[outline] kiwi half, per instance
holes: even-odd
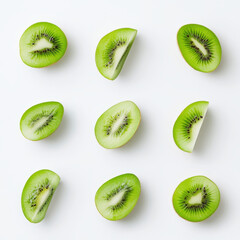
[[[103,37],[98,44],[95,55],[95,59],[97,67],[100,73],[106,78],[110,80],[116,79],[120,72],[123,66],[129,52],[136,36],[137,30],[129,28],[122,28],[111,32]]]
[[[173,137],[176,144],[181,150],[188,152],[192,152],[194,148],[197,138],[203,122],[206,115],[209,102],[205,101],[199,101],[191,104],[184,109],[177,119],[174,125],[173,130]]]
[[[220,202],[220,193],[218,188],[216,184],[206,177],[202,176],[195,176],[185,180],[179,184],[175,191],[173,195],[173,205],[175,210],[179,216],[189,221],[196,222],[202,221],[206,219],[214,213],[218,207]]]
[[[216,35],[209,29],[201,25],[195,24],[189,24],[182,26],[178,32],[177,37],[178,44],[181,52],[184,58],[189,65],[196,70],[203,72],[212,72],[217,68],[220,63],[221,59],[221,46],[219,41]]]
[[[22,196],[21,200],[22,210],[25,216],[29,221],[33,223],[37,223],[43,220],[45,216],[50,203],[54,193],[60,181],[60,177],[55,173],[49,170],[40,170],[31,175],[27,181],[23,189]]]
[[[103,217],[107,219],[112,221],[119,220],[125,217],[132,211],[136,204],[139,198],[141,190],[140,182],[138,178],[133,174],[125,174],[118,176],[111,179],[102,185],[98,190],[95,196],[95,203],[98,210]]]
[[[47,137],[53,133],[59,126],[61,122],[63,115],[64,109],[61,103],[57,102],[45,102],[33,106],[26,111],[25,112],[22,117],[20,121],[20,128],[23,135],[25,137],[30,140],[36,141]]]
[[[141,120],[141,116],[140,111],[136,104],[130,101],[125,101],[117,104],[113,106],[103,113],[98,119],[95,126],[95,134],[96,138],[100,145],[106,148],[112,149],[117,148],[127,143],[133,136],[138,128]]]
[[[37,68],[45,67],[50,65],[56,62],[61,59],[65,52],[67,47],[67,40],[65,35],[61,29],[55,25],[51,23],[45,22],[40,22],[32,25],[24,32],[20,40],[20,55],[24,63],[29,66]]]

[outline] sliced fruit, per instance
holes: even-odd
[[[24,63],[29,66],[37,68],[45,67],[50,65],[56,62],[61,59],[65,52],[67,47],[67,40],[65,35],[61,29],[55,25],[51,23],[45,22],[40,22],[32,25],[24,32],[20,40],[20,55]]]
[[[98,210],[103,217],[107,219],[112,221],[119,220],[125,217],[132,211],[136,204],[139,198],[141,189],[140,182],[138,178],[133,174],[124,174],[111,179],[102,185],[98,190],[95,196],[95,203]]]
[[[55,173],[49,170],[41,170],[36,172],[32,175],[30,177],[27,181],[24,187],[21,200],[22,210],[25,216],[29,221],[33,223],[37,223],[43,220],[45,216],[53,195],[60,181],[60,177]]]
[[[99,71],[104,77],[110,80],[114,80],[119,74],[122,68],[130,50],[136,36],[137,30],[129,28],[122,28],[114,31],[106,35],[102,38],[98,44],[96,51],[95,58],[96,64]]]
[[[209,102],[205,101],[199,101],[191,104],[184,109],[177,119],[174,125],[173,130],[173,137],[176,144],[181,150],[188,152],[192,152],[194,148],[197,138],[203,122],[206,115]]]
[[[141,116],[140,111],[136,104],[130,101],[125,101],[117,104],[113,106],[103,113],[99,118],[96,123],[95,128],[95,135],[97,140],[99,144],[106,148],[112,149],[117,148],[125,144],[132,138],[136,131],[139,125],[141,120]]]
[[[178,32],[177,37],[179,47],[182,54],[184,58],[189,65],[196,70],[203,72],[212,72],[217,68],[220,63],[221,59],[221,46],[219,41],[216,35],[209,29],[201,25],[195,24],[189,24],[182,26]]]
[[[209,217],[215,212],[219,205],[220,199],[220,193],[218,188],[216,184],[206,177],[202,176],[195,176],[185,180],[179,184],[175,191],[173,195],[173,205],[175,210],[179,216],[189,221],[196,222],[203,221]]]
[[[45,102],[33,106],[26,111],[25,112],[22,117],[20,121],[20,128],[23,135],[25,137],[30,140],[37,141],[35,140],[40,140],[47,137],[53,133],[59,126],[61,122],[63,115],[64,109],[61,103],[57,102]]]

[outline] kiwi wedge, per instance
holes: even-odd
[[[61,29],[55,25],[51,23],[45,22],[39,22],[32,25],[25,31],[21,37],[20,42],[20,55],[23,62],[27,65],[31,67],[39,68],[48,66],[56,62],[61,59],[65,52],[67,47],[67,40],[65,35]]]
[[[106,148],[111,149],[120,147],[128,142],[133,136],[138,128],[141,120],[141,116],[140,111],[136,104],[130,101],[125,101],[117,104],[113,106],[103,113],[98,119],[95,126],[95,134],[96,138],[100,145]]]
[[[95,59],[97,67],[100,73],[106,78],[110,80],[116,79],[120,72],[128,55],[137,33],[137,30],[129,28],[122,28],[111,32],[103,37],[98,44],[95,55]]]
[[[43,220],[45,216],[50,203],[54,193],[60,182],[60,177],[55,173],[49,170],[40,170],[31,175],[27,181],[23,189],[21,200],[22,210],[25,216],[29,221],[33,223],[37,223]]]
[[[177,119],[174,125],[173,130],[173,137],[176,144],[180,149],[186,152],[192,152],[194,148],[197,138],[203,122],[206,115],[209,102],[205,101],[199,101],[191,104],[184,109]]]
[[[196,70],[207,73],[214,71],[218,66],[220,64],[222,51],[220,43],[216,35],[209,29],[201,25],[195,24],[188,24],[181,27],[177,34],[177,39],[180,50],[184,58],[189,65]]]
[[[40,140],[47,137],[53,133],[59,126],[61,122],[63,115],[64,109],[61,103],[57,102],[45,102],[33,106],[26,111],[24,113],[20,121],[20,128],[22,133],[24,137],[30,140],[35,141]]]
[[[95,203],[98,210],[101,215],[105,218],[112,221],[119,220],[125,217],[132,211],[136,204],[139,198],[141,190],[140,182],[138,178],[133,174],[124,174],[113,178],[106,182],[100,187],[96,193],[95,198]]]
[[[195,176],[185,180],[179,184],[175,191],[173,195],[173,205],[175,210],[179,216],[189,221],[193,222],[197,222],[205,220],[209,217],[215,212],[219,205],[220,201],[220,193],[218,188],[216,184],[206,177],[202,176]]]

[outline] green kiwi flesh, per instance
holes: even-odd
[[[25,112],[21,118],[20,123],[20,128],[22,133],[24,137],[30,140],[35,141],[40,140],[47,137],[53,133],[59,126],[61,122],[63,115],[64,109],[61,103],[57,102],[45,102],[33,106],[26,111]]]
[[[122,28],[111,32],[103,37],[98,44],[95,55],[95,59],[97,67],[100,73],[106,78],[110,80],[116,79],[120,72],[123,66],[129,52],[136,36],[137,30],[129,28]]]
[[[67,47],[67,40],[65,35],[61,29],[55,25],[51,23],[45,22],[40,22],[32,25],[25,31],[21,37],[20,42],[20,55],[22,60],[26,65],[37,68],[45,67],[50,65],[56,62],[61,59],[65,52]]]
[[[186,152],[192,152],[194,148],[197,138],[203,122],[206,115],[209,102],[205,101],[199,101],[191,104],[184,109],[177,119],[174,125],[173,130],[173,137],[176,144],[180,149]]]
[[[105,218],[112,221],[119,220],[125,217],[132,211],[136,204],[139,198],[141,190],[140,182],[138,178],[133,174],[124,174],[113,178],[108,181],[101,186],[96,193],[95,198],[95,203],[98,210],[101,215]]]
[[[221,46],[219,41],[216,35],[209,29],[201,25],[195,24],[188,24],[183,26],[182,26],[178,32],[177,37],[178,44],[181,52],[184,58],[189,65],[196,70],[207,73],[215,70],[218,66],[220,64],[222,51],[221,50]]]
[[[21,200],[22,210],[25,216],[29,221],[33,223],[37,223],[43,220],[45,216],[50,203],[54,193],[60,182],[60,177],[55,173],[49,170],[40,170],[31,175],[27,181],[23,189]]]
[[[141,116],[140,111],[136,104],[130,101],[125,101],[117,104],[113,106],[103,113],[98,119],[95,126],[95,134],[96,138],[100,145],[106,148],[110,149],[117,148],[127,143],[133,136],[138,128],[141,120]]]
[[[215,212],[219,205],[220,201],[220,193],[218,188],[216,184],[206,177],[202,176],[195,176],[185,180],[179,184],[175,191],[173,195],[173,205],[175,210],[179,216],[189,221],[193,222],[197,222],[205,220],[209,217]]]

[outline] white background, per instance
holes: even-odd
[[[1,115],[0,134],[1,183],[0,200],[0,240],[56,239],[87,240],[134,239],[199,240],[237,238],[239,234],[240,190],[239,192],[240,144],[239,139],[240,59],[239,2],[232,0],[202,0],[198,2],[190,0],[161,1],[99,0],[92,1],[70,0],[43,0],[39,1],[27,0],[1,2],[0,17],[1,34],[0,78],[1,82],[0,93]],[[64,57],[56,64],[47,68],[39,69],[30,68],[21,61],[19,54],[19,39],[26,28],[38,21],[49,21],[59,26],[66,34],[68,41],[68,48]],[[173,209],[171,199],[176,186],[183,180],[194,175],[205,175],[217,184],[221,192],[221,202],[217,211],[213,216],[201,223],[191,223],[180,218]],[[187,23],[196,23],[204,25],[214,31],[221,43],[223,52],[221,64],[215,72],[207,74],[195,71],[185,62],[177,46],[176,35],[179,28]],[[142,114],[142,121],[136,134],[128,144],[119,149],[108,150],[101,147],[95,139],[94,128],[97,118],[112,105],[125,100],[133,100],[139,107]],[[142,191],[139,201],[132,213],[122,221],[112,222],[105,219],[97,212],[94,202],[95,193],[101,184],[113,177],[128,172],[136,174],[141,181]],[[138,29],[138,34],[120,75],[115,81],[110,81],[102,77],[95,66],[95,50],[100,38],[109,32],[122,27],[129,27]],[[40,224],[32,224],[26,220],[22,213],[20,200],[23,187],[30,175],[36,171],[44,168],[52,170],[60,175],[61,182],[52,200],[45,219]],[[19,128],[19,121],[24,111],[33,105],[49,100],[60,101],[66,110],[60,128],[51,136],[38,142],[31,142],[23,137]],[[193,153],[185,153],[177,148],[172,137],[172,127],[180,112],[189,104],[200,99],[210,101],[209,110]]]

